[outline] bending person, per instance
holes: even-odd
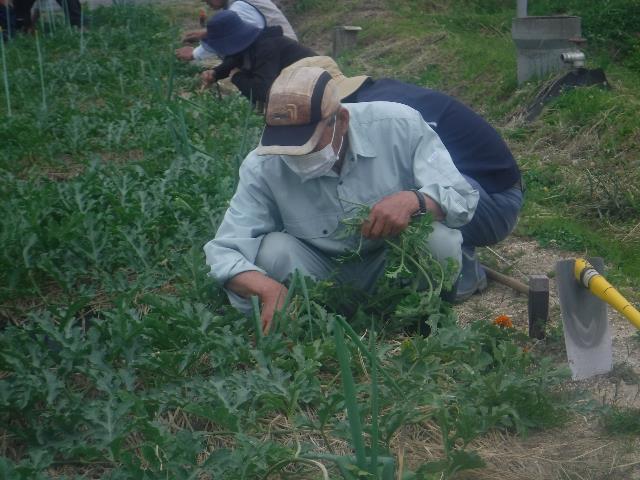
[[[387,78],[374,80],[367,76],[345,77],[331,58],[323,56],[304,59],[289,67],[314,66],[326,69],[335,79],[343,104],[377,101],[387,101],[401,103],[417,110],[438,135],[449,152],[454,164],[467,180],[481,195],[473,220],[460,228],[463,238],[462,270],[456,286],[455,302],[462,302],[478,291],[482,291],[487,285],[486,275],[475,254],[476,247],[496,244],[508,236],[515,227],[523,202],[523,196],[520,170],[510,150],[498,132],[484,119],[456,99],[443,93]]]
[[[0,28],[2,28],[2,36],[4,41],[7,41],[13,37],[15,33],[16,29],[16,21],[12,1],[10,0],[0,0]]]
[[[270,0],[202,0],[214,10],[222,9],[232,11],[238,14],[243,21],[262,29],[266,27],[281,27],[284,36],[296,41],[298,40],[296,35],[291,25],[280,9]],[[192,60],[200,61],[215,56],[201,45],[195,48],[190,46],[182,47],[176,50],[176,54],[179,59],[187,61]],[[187,43],[198,42],[206,37],[206,30],[201,29],[185,33],[183,37],[183,42]]]
[[[257,295],[262,306],[262,325],[265,332],[269,330],[274,312],[284,304],[287,280],[296,269],[319,280],[337,273],[336,282],[370,291],[385,268],[385,238],[396,236],[408,226],[414,214],[428,210],[434,215],[433,231],[425,241],[436,259],[444,264],[449,257],[460,262],[462,235],[457,229],[472,218],[479,195],[457,170],[443,144],[415,110],[397,103],[379,102],[341,105],[335,80],[322,68],[305,67],[286,70],[276,79],[270,91],[265,115],[266,125],[259,147],[250,153],[241,165],[239,184],[214,239],[203,246],[211,273],[226,290],[232,305],[247,315],[251,312],[250,296]],[[364,239],[359,260],[345,264],[338,261],[345,251],[358,246],[360,235],[345,237],[341,221],[357,212],[357,203],[371,207],[370,215],[360,230]]]
[[[244,96],[255,102],[264,102],[271,84],[284,68],[305,57],[316,55],[313,51],[295,41],[283,36],[280,27],[268,27],[263,30],[242,21],[236,13],[228,10],[219,12],[207,22],[207,35],[202,41],[203,46],[223,58],[223,62],[213,69],[203,72],[202,79],[205,86],[228,77]]]
[[[13,0],[14,9],[16,20],[16,24],[17,28],[24,31],[30,31],[33,27],[33,22],[31,14],[31,10],[36,0]],[[82,18],[80,0],[55,0],[63,10],[71,25],[78,27],[80,27]]]

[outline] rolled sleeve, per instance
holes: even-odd
[[[268,187],[255,173],[250,167],[246,167],[246,160],[240,170],[240,178],[239,185],[214,239],[205,244],[204,249],[206,257],[206,262],[210,267],[210,274],[222,285],[235,276],[246,271],[256,271],[266,273],[254,264],[263,237],[266,233],[282,230],[281,222]]]
[[[417,143],[414,150],[414,160],[413,164],[415,181],[419,190],[433,199],[441,208],[445,215],[443,223],[449,227],[454,228],[462,226],[471,220],[476,209],[479,198],[479,192],[472,187],[460,173],[455,166],[448,151],[436,133],[420,118],[419,124],[415,126],[417,133]]]
[[[193,51],[193,59],[196,61],[202,61],[217,58],[217,55],[213,53],[207,51],[202,45],[198,45]]]

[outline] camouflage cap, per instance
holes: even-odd
[[[257,152],[261,155],[273,154],[294,155],[301,155],[311,152],[317,144],[324,128],[328,121],[340,108],[340,98],[334,81],[329,73],[318,67],[304,67],[283,71],[273,84],[269,93],[265,115],[266,125]]]

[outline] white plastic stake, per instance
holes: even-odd
[[[46,6],[47,15],[49,24],[49,36],[53,36],[55,32],[56,28],[55,27],[55,17],[53,11],[53,5],[49,2],[51,1],[47,1]],[[43,0],[41,0],[42,3]]]
[[[81,4],[80,21],[80,54],[82,55],[84,52],[85,47],[84,42],[84,10],[86,6]]]
[[[9,117],[12,115],[10,95],[8,76],[8,71],[6,61],[4,45],[3,32],[2,27],[0,27],[0,48],[2,59],[3,70],[3,74],[5,93],[6,98],[8,115]]]
[[[43,62],[41,49],[38,32],[36,29],[35,33],[37,53],[38,55],[39,68],[41,84],[42,102],[42,106],[44,111],[48,110],[47,109],[46,95],[45,88],[44,77]]]

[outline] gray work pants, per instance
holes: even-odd
[[[362,255],[362,260],[342,264],[310,245],[289,234],[282,232],[268,233],[263,239],[255,263],[259,267],[266,271],[268,276],[282,283],[286,282],[297,269],[302,274],[318,280],[330,278],[355,288],[370,292],[385,268],[385,248]],[[462,237],[459,230],[449,228],[438,222],[433,223],[434,230],[427,239],[428,247],[436,259],[444,265],[448,258],[453,258],[460,266]],[[252,312],[251,300],[244,298],[226,289],[231,305],[247,316]]]

